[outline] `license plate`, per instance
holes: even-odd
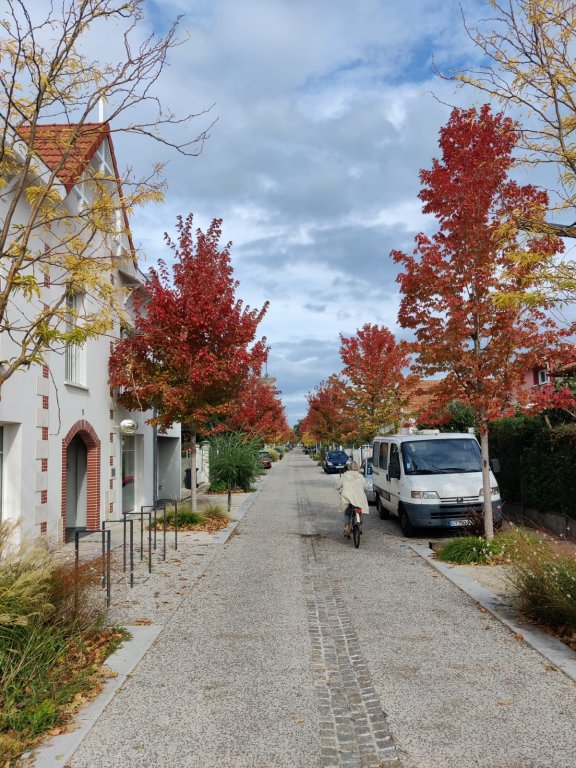
[[[467,525],[469,521],[465,519],[458,519],[454,520],[450,520],[448,523],[449,526],[465,526]]]

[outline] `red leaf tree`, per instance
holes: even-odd
[[[349,435],[354,431],[355,425],[350,408],[345,383],[338,375],[332,374],[327,380],[320,383],[313,392],[307,395],[308,405],[308,410],[300,426],[301,432],[311,436],[318,442],[329,445],[345,442]]]
[[[279,396],[280,392],[272,387],[266,380],[252,373],[245,381],[232,405],[226,424],[231,430],[241,432],[251,438],[259,438],[265,442],[274,443],[289,439],[290,431],[283,406]]]
[[[344,365],[342,372],[347,381],[347,394],[356,424],[357,439],[361,442],[371,442],[375,435],[386,429],[396,431],[401,424],[403,411],[407,401],[407,389],[413,378],[403,373],[410,361],[408,350],[405,343],[397,343],[393,334],[384,326],[366,324],[353,336],[347,338],[341,335],[340,355]]]
[[[445,374],[436,391],[437,406],[456,398],[470,405],[478,422],[482,454],[485,531],[488,538],[494,536],[489,475],[488,422],[510,413],[529,396],[520,389],[527,369],[548,362],[552,367],[563,359],[568,349],[561,339],[569,332],[558,328],[546,311],[551,308],[538,282],[537,271],[563,249],[561,241],[550,234],[520,236],[518,219],[543,220],[548,203],[546,194],[532,186],[521,186],[508,178],[517,134],[512,120],[492,114],[487,104],[479,110],[454,110],[447,125],[440,131],[441,160],[434,160],[431,170],[420,171],[422,186],[420,194],[424,212],[436,215],[440,230],[430,238],[419,233],[413,257],[394,250],[391,257],[405,268],[398,278],[403,296],[399,312],[400,326],[414,330],[416,341],[413,348],[417,355],[415,370],[425,375]]]
[[[117,400],[131,410],[153,410],[153,416],[148,421],[163,431],[175,422],[186,424],[193,432],[206,431],[226,414],[228,405],[251,373],[258,373],[266,357],[265,339],[255,340],[257,329],[269,304],[258,310],[247,307],[234,295],[239,282],[234,280],[230,257],[230,243],[220,248],[221,220],[213,220],[206,233],[193,229],[193,217],[191,213],[184,219],[178,216],[176,228],[178,237],[175,243],[166,233],[165,240],[175,256],[171,266],[161,259],[157,271],[152,271],[146,286],[146,297],[135,296],[136,321],[130,335],[117,344],[110,360],[110,385],[123,388]],[[193,458],[192,477],[195,476],[193,439],[192,454]],[[194,504],[196,484],[192,481]]]

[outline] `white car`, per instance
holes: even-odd
[[[372,457],[363,460],[360,470],[360,472],[363,476],[364,480],[364,489],[369,504],[375,504],[375,494],[373,488],[372,465]]]

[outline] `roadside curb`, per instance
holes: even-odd
[[[504,600],[486,588],[482,586],[457,566],[444,563],[433,558],[433,550],[425,545],[409,544],[410,548],[436,570],[457,586],[470,597],[518,636],[522,637],[525,642],[576,683],[576,653],[558,639],[531,625],[521,623],[512,607]]]
[[[125,625],[132,637],[126,641],[112,654],[107,658],[102,667],[111,670],[112,676],[107,679],[102,691],[88,704],[80,709],[73,719],[73,730],[48,738],[37,748],[22,755],[24,765],[36,768],[65,768],[98,719],[160,635],[164,628],[164,624],[140,625]],[[231,511],[234,516],[234,521],[224,529],[214,535],[213,542],[216,546],[215,555],[232,535],[253,504],[258,493],[265,485],[268,478],[264,477],[255,490],[236,508]]]

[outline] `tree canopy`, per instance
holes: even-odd
[[[393,250],[392,258],[404,268],[398,277],[402,298],[399,313],[399,324],[414,331],[415,371],[426,375],[445,375],[435,390],[437,407],[457,398],[471,407],[479,427],[485,467],[484,487],[487,534],[492,536],[487,434],[489,422],[509,413],[532,396],[523,386],[525,374],[534,366],[557,365],[572,353],[571,346],[562,342],[570,329],[557,327],[542,296],[535,303],[505,301],[505,297],[539,290],[538,270],[563,248],[560,240],[550,233],[523,235],[519,229],[519,218],[543,218],[547,207],[547,194],[530,185],[521,186],[508,178],[517,135],[513,122],[484,105],[480,110],[453,110],[448,124],[440,130],[441,159],[434,159],[431,170],[421,170],[423,211],[435,215],[440,228],[432,237],[418,234],[414,256]]]
[[[403,410],[407,402],[407,391],[413,379],[404,372],[409,365],[410,359],[407,345],[402,342],[398,343],[390,330],[383,326],[365,324],[354,336],[348,337],[340,336],[340,355],[344,365],[342,373],[346,381],[345,387],[348,398],[348,406],[352,412],[354,421],[357,426],[355,440],[360,443],[371,442],[374,437],[385,429],[396,431],[402,423]]]
[[[149,422],[165,430],[174,422],[189,424],[194,432],[206,432],[226,416],[229,404],[238,394],[250,375],[259,373],[267,353],[265,338],[256,339],[257,329],[268,307],[267,303],[259,310],[246,306],[234,295],[239,283],[234,280],[230,256],[230,243],[220,248],[221,221],[215,219],[205,233],[198,229],[193,232],[193,217],[191,213],[185,219],[177,217],[177,243],[165,234],[166,241],[173,253],[172,265],[160,259],[158,269],[151,271],[144,295],[136,295],[136,321],[128,336],[117,343],[110,360],[110,385],[121,388],[117,400],[126,407],[135,410],[154,410]]]
[[[175,115],[167,104],[161,104],[157,88],[169,51],[177,44],[178,19],[165,35],[142,36],[144,0],[64,0],[60,3],[36,4],[32,11],[24,0],[5,0],[0,13],[0,330],[11,342],[3,346],[0,386],[20,368],[45,361],[47,350],[61,350],[67,343],[79,344],[110,329],[123,313],[123,295],[109,278],[119,259],[135,260],[127,216],[135,206],[162,198],[162,165],[153,162],[149,172],[137,178],[129,169],[121,171],[114,155],[111,134],[125,130],[187,155],[198,154],[207,135],[206,129],[178,140],[173,129],[186,127],[196,115]],[[93,35],[114,35],[121,46],[116,60],[89,56]],[[67,296],[80,294],[91,297],[72,311]],[[99,115],[99,105],[107,105],[107,122]],[[99,45],[97,51],[109,53],[115,47]]]

